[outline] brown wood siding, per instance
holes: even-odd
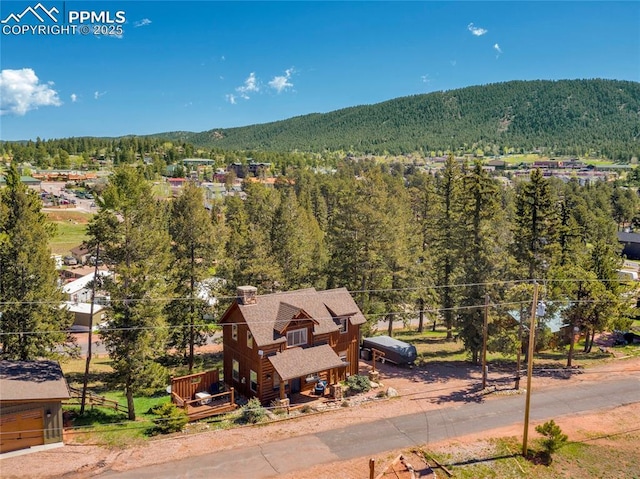
[[[359,326],[354,326],[350,324],[346,333],[333,333],[337,335],[336,342],[334,349],[338,354],[343,351],[347,351],[347,361],[349,365],[346,370],[347,374],[352,375],[358,374],[359,370],[358,366],[359,358]]]
[[[201,373],[198,373],[178,378],[172,378],[171,383],[171,392],[176,394],[181,398],[187,400],[194,399],[196,393],[201,392],[210,392],[211,385],[219,382],[219,374],[217,370],[212,370]]]
[[[231,311],[223,327],[223,349],[224,353],[223,364],[224,382],[230,387],[234,387],[238,393],[248,397],[259,396],[262,375],[261,370],[261,359],[258,353],[259,349],[254,337],[252,348],[247,347],[247,333],[249,329],[245,322],[238,308]],[[255,371],[258,377],[258,394],[254,393],[250,388],[250,370]],[[232,371],[232,359],[239,362],[239,381],[234,381]],[[238,324],[237,330],[238,334],[236,341],[232,336],[232,328],[231,324]],[[246,378],[243,385],[242,378]]]
[[[35,401],[26,403],[4,402],[0,403],[1,417],[10,414],[38,409],[44,410],[43,417],[43,424],[41,427],[44,431],[44,444],[48,444],[52,443],[61,442],[63,438],[63,426],[62,405],[61,401],[43,400],[45,401]],[[50,416],[46,415],[49,410]]]

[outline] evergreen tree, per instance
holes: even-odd
[[[173,263],[171,273],[177,298],[168,305],[168,318],[171,328],[169,334],[169,345],[188,354],[189,372],[193,370],[194,346],[206,343],[207,329],[200,326],[210,305],[198,295],[198,288],[203,289],[206,294],[211,293],[203,282],[207,276],[216,255],[216,235],[211,218],[204,206],[203,191],[192,183],[187,183],[179,196],[171,205],[169,223],[169,231],[172,242]]]
[[[483,340],[484,311],[481,306],[490,290],[488,284],[499,278],[499,272],[505,269],[500,267],[507,248],[499,243],[499,233],[506,223],[502,219],[497,185],[483,168],[480,162],[476,162],[475,167],[464,176],[460,202],[461,206],[460,219],[462,233],[460,244],[460,260],[465,280],[467,284],[460,296],[461,310],[459,316],[460,334],[466,350],[470,353],[474,364],[478,362]]]
[[[461,186],[461,170],[454,158],[451,154],[447,159],[443,170],[436,179],[436,190],[439,201],[436,207],[431,225],[433,233],[432,252],[436,282],[440,287],[440,301],[447,333],[447,339],[452,339],[455,316],[454,311],[457,302],[456,293],[450,285],[453,285],[459,276],[459,258],[458,250],[460,243],[460,235],[459,202]]]
[[[522,270],[528,279],[534,279],[545,271],[551,264],[554,252],[557,248],[556,237],[558,231],[555,207],[555,201],[550,184],[539,169],[535,169],[531,172],[529,181],[524,181],[518,185],[514,231],[513,255],[519,263]]]
[[[17,170],[13,163],[6,174],[6,187],[0,193],[0,300],[3,306],[0,316],[0,325],[2,350],[1,355],[3,359],[28,360],[57,355],[60,346],[70,345],[70,339],[66,332],[72,324],[71,316],[60,306],[64,298],[58,284],[58,277],[48,244],[49,240],[55,233],[55,227],[41,211],[41,202],[36,193],[25,186],[21,181]]]
[[[116,215],[119,220],[109,234],[104,250],[114,274],[103,285],[110,295],[111,304],[107,312],[109,327],[103,333],[102,338],[112,361],[114,371],[113,382],[123,387],[127,400],[129,419],[135,419],[134,394],[162,387],[166,380],[166,375],[161,367],[155,360],[163,354],[166,341],[166,324],[163,302],[168,293],[166,273],[170,257],[170,240],[167,230],[166,209],[152,198],[150,187],[139,172],[126,166],[116,171],[103,195],[103,203],[98,215]]]

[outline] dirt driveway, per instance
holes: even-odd
[[[481,377],[480,369],[463,364],[447,363],[423,369],[402,369],[389,364],[378,365],[382,386],[362,397],[350,407],[342,407],[321,413],[307,415],[258,427],[242,427],[226,430],[174,435],[153,440],[124,449],[110,448],[84,444],[69,444],[64,447],[0,460],[0,470],[4,479],[33,477],[46,478],[88,478],[106,470],[122,471],[239,446],[244,447],[299,435],[342,427],[348,425],[445,407],[457,402],[484,400],[492,400],[502,394],[515,394],[512,381],[506,381],[508,373],[490,373],[487,391],[480,391]],[[573,383],[594,381],[614,375],[624,375],[640,369],[640,358],[621,360],[615,360],[581,374],[560,377],[556,376],[533,377],[533,389],[557,386],[569,381]],[[360,460],[346,461],[339,464],[340,478],[368,477],[368,457]],[[297,477],[334,478],[336,469],[325,465],[308,471],[302,471],[282,477],[291,478]],[[377,392],[392,386],[400,395],[392,400],[375,399]],[[606,414],[594,415],[590,423],[605,433],[607,425]],[[584,426],[585,416],[576,419],[573,427],[571,418],[563,418],[562,429],[570,432],[580,424]],[[377,459],[382,462],[391,461],[397,452],[391,451]],[[632,405],[630,413],[640,417],[638,405]],[[366,373],[370,368],[369,364],[360,362],[361,372]],[[475,435],[462,440],[475,440],[483,435]],[[487,431],[486,435],[494,435],[496,431]],[[513,434],[521,433],[519,425]]]

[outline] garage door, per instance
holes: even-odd
[[[0,417],[0,453],[2,453],[44,444],[43,415],[43,409],[24,411]]]

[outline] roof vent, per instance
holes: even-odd
[[[237,298],[238,304],[245,305],[256,304],[257,300],[257,288],[252,286],[239,286],[237,289]]]

